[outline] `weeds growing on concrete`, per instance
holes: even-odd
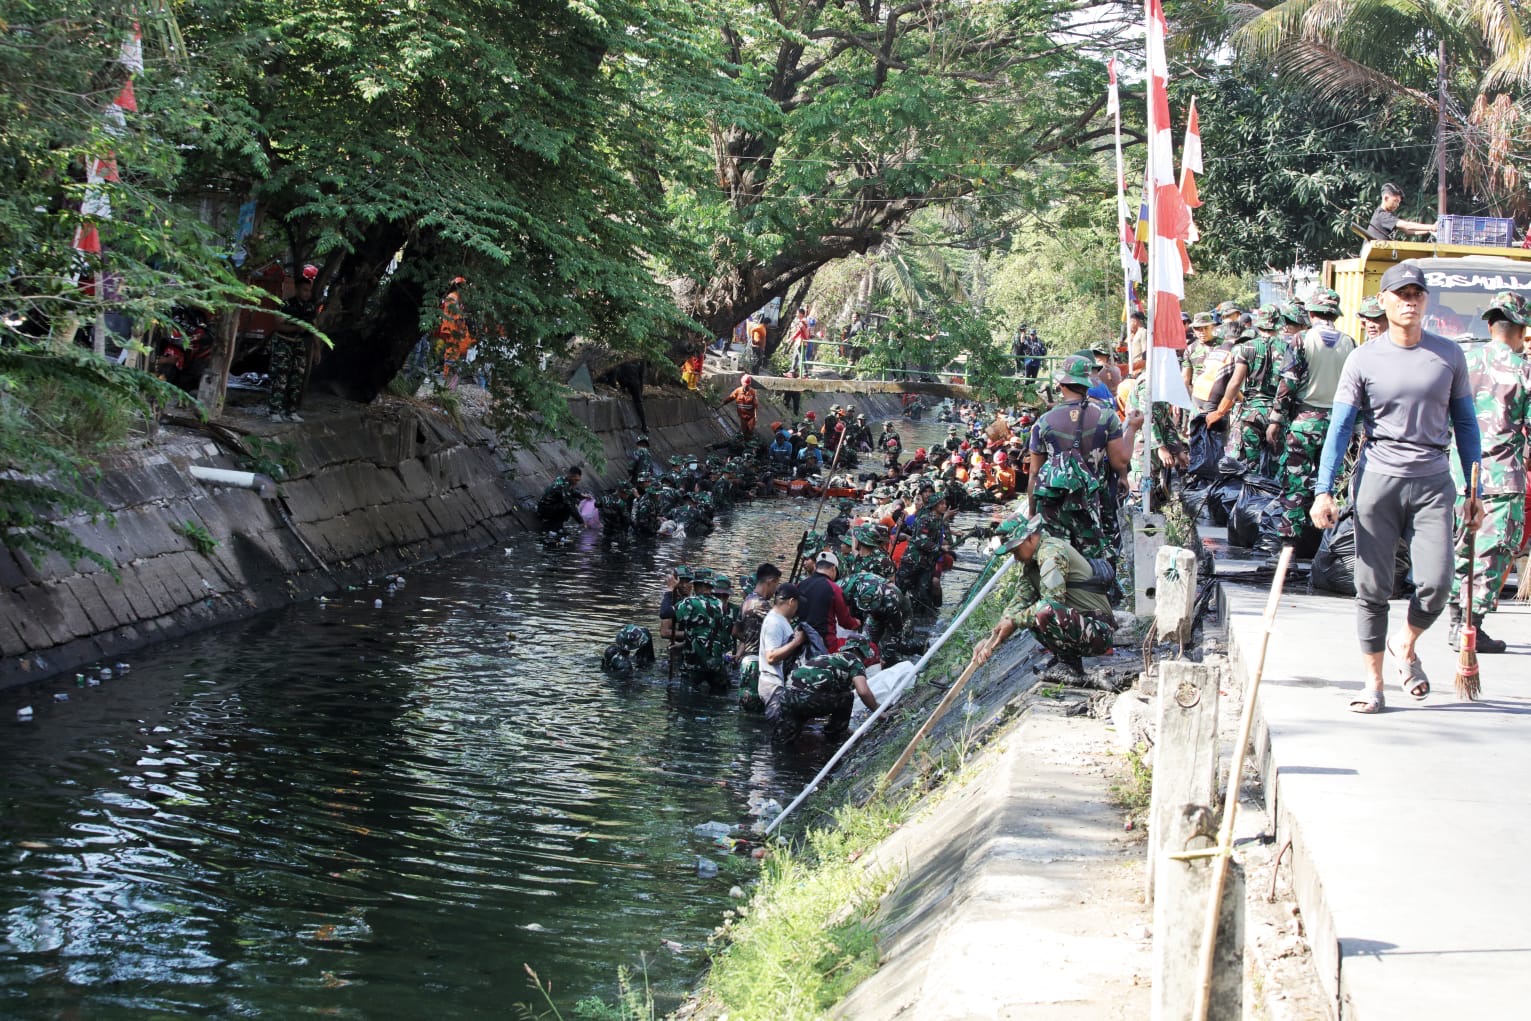
[[[778,850],[766,859],[757,896],[716,932],[721,944],[700,997],[709,1012],[736,1018],[811,1018],[820,1016],[878,966],[877,934],[869,920],[897,877],[888,870],[868,870],[857,860],[907,819],[913,803],[907,797],[891,801],[878,798],[863,806],[841,807],[830,828],[810,830],[801,850]]]
[[[291,444],[280,440],[263,438],[259,436],[250,436],[247,440],[249,453],[239,458],[240,467],[244,470],[264,474],[277,481],[282,481],[296,472],[298,466],[296,448]]]
[[[1147,747],[1140,745],[1127,753],[1126,758],[1127,771],[1122,780],[1111,787],[1111,792],[1121,806],[1136,815],[1146,812],[1150,808],[1152,791],[1152,768],[1145,760],[1143,754]]]
[[[173,527],[175,531],[190,541],[197,552],[204,557],[210,556],[220,543],[213,537],[201,523],[189,519]]]

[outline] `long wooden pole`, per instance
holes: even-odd
[[[1233,749],[1217,846],[1212,860],[1212,872],[1199,959],[1200,981],[1193,1021],[1206,1021],[1210,1005],[1216,943],[1221,913],[1220,907],[1227,876],[1232,847],[1234,818],[1238,803],[1242,772],[1246,751],[1251,739],[1256,701],[1263,673],[1267,650],[1286,574],[1293,556],[1293,545],[1284,545],[1280,556],[1265,610],[1259,649],[1250,685],[1245,693],[1238,741]]]
[[[953,684],[931,715],[916,733],[902,752],[899,758],[885,776],[883,782],[884,786],[893,782],[901,773],[919,745],[954,702],[980,664],[975,649],[974,654],[965,670]]]

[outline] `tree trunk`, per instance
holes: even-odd
[[[398,372],[421,335],[420,316],[426,297],[425,282],[435,249],[435,235],[411,239],[407,227],[398,223],[382,223],[371,226],[339,267],[316,325],[330,337],[335,348],[322,352],[313,374],[314,383],[346,398],[365,403],[375,398]],[[390,275],[387,268],[403,248],[399,266]]]

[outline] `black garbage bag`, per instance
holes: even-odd
[[[1211,482],[1217,478],[1219,464],[1223,457],[1223,447],[1218,441],[1221,434],[1210,431],[1203,415],[1198,415],[1192,421],[1189,433],[1189,463],[1187,469],[1188,479],[1198,479],[1204,482]]]
[[[1355,596],[1354,572],[1355,558],[1355,524],[1352,509],[1347,507],[1335,525],[1325,531],[1312,561],[1309,592],[1328,592],[1346,596]],[[1407,541],[1400,539],[1395,559],[1393,598],[1402,598],[1413,588],[1408,578],[1411,568],[1411,555]]]
[[[1272,529],[1280,513],[1281,489],[1274,480],[1258,474],[1249,474],[1240,481],[1240,492],[1227,520],[1228,541],[1231,546],[1251,548],[1259,544],[1262,533]]]
[[[1248,471],[1248,467],[1235,460],[1224,458],[1219,466],[1219,476],[1208,489],[1204,504],[1207,515],[1212,525],[1218,527],[1226,526],[1242,489],[1243,479]]]

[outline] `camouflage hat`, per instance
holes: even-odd
[[[1090,348],[1092,355],[1102,355],[1108,357],[1114,356],[1114,348],[1110,341],[1100,340],[1092,344]]]
[[[1387,317],[1378,297],[1373,296],[1367,298],[1363,301],[1357,314],[1362,319],[1380,320]]]
[[[680,581],[691,581],[694,577],[693,569],[688,565],[682,564],[674,567],[674,573]]]
[[[1215,310],[1219,316],[1226,317],[1239,315],[1243,310],[1236,302],[1230,300],[1220,303]]]
[[[1316,314],[1333,317],[1337,317],[1342,313],[1340,296],[1336,290],[1328,288],[1315,288],[1303,306],[1311,314]]]
[[[1075,355],[1066,359],[1059,370],[1053,374],[1053,382],[1059,385],[1072,386],[1087,390],[1091,386],[1090,375],[1095,366],[1091,358]]]
[[[846,404],[844,409],[847,414],[853,413],[855,410],[855,405],[851,404]]]
[[[1277,318],[1279,311],[1279,306],[1274,303],[1268,303],[1259,307],[1253,316],[1252,323],[1256,330],[1276,331],[1278,324]]]
[[[1193,328],[1208,327],[1216,325],[1214,317],[1211,312],[1198,312],[1193,316],[1190,324]]]
[[[692,579],[694,585],[701,585],[712,586],[714,579],[713,572],[709,569],[701,567],[692,568]]]
[[[724,572],[717,572],[713,577],[712,587],[715,594],[726,593],[731,593],[733,590],[733,584],[731,578]]]
[[[1311,326],[1311,320],[1307,312],[1302,305],[1294,301],[1283,301],[1277,307],[1276,320],[1280,323],[1288,323],[1303,327]]]
[[[1525,299],[1515,292],[1506,290],[1496,293],[1489,305],[1480,317],[1492,324],[1497,316],[1517,325],[1525,326],[1531,318]]]
[[[1042,522],[1040,515],[1035,515],[1028,518],[1013,518],[1014,524],[999,552],[1003,554],[1010,554],[1029,538],[1041,530]]]
[[[844,511],[849,511],[854,509],[857,505],[857,501],[849,498],[843,498],[838,501],[837,506]]]
[[[863,635],[853,634],[845,640],[839,651],[844,653],[848,653],[862,659],[871,655],[872,649],[872,644],[870,639]]]
[[[880,544],[877,527],[871,523],[865,523],[854,528],[852,534],[855,541],[865,546],[876,546]]]

